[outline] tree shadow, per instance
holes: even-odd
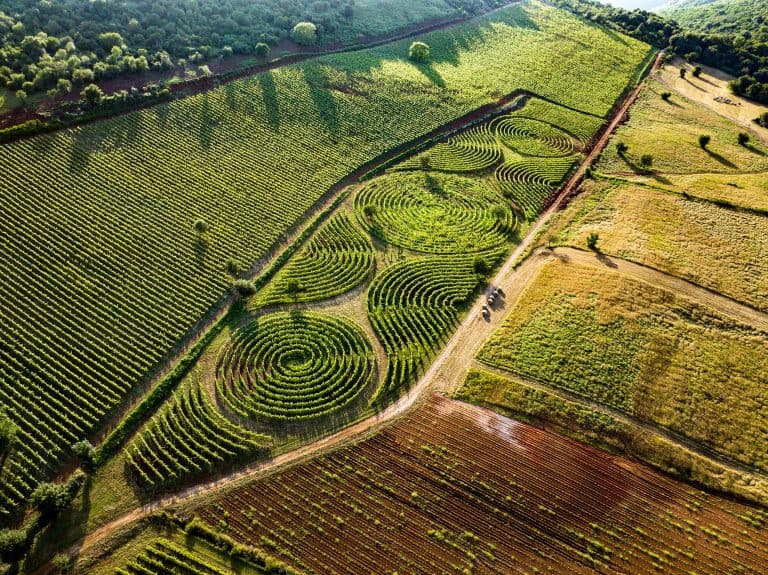
[[[730,168],[737,168],[736,164],[732,162],[718,153],[713,151],[708,148],[704,148],[705,152],[711,157],[715,160],[724,165]]]
[[[267,71],[258,75],[258,81],[261,88],[267,122],[274,132],[279,132],[280,128],[280,111],[273,71]]]
[[[707,91],[703,88],[699,86],[694,83],[686,76],[685,81],[693,87],[700,91],[702,91],[706,92]]]
[[[749,143],[744,144],[744,146],[747,150],[760,156],[766,156],[766,152]]]
[[[310,64],[302,67],[302,70],[309,89],[311,98],[318,114],[333,142],[336,142],[340,132],[340,122],[336,99],[329,88],[330,84],[325,70],[321,65],[315,64]]]
[[[212,143],[215,123],[211,121],[211,111],[209,93],[205,92],[202,96],[203,100],[201,112],[201,118],[199,134],[199,142],[202,149],[206,151],[210,150]]]
[[[414,63],[414,66],[431,82],[436,86],[443,89],[447,86],[443,78],[435,68],[432,62],[424,62],[422,63]]]
[[[207,253],[209,248],[209,244],[207,238],[198,235],[195,237],[194,246],[193,246],[195,258],[197,265],[201,268],[204,266]]]

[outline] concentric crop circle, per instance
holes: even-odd
[[[479,181],[455,175],[432,173],[395,172],[370,181],[356,194],[355,205],[361,222],[376,235],[391,244],[420,252],[453,254],[483,251],[503,245],[516,225],[515,215],[503,202],[496,192]]]
[[[548,123],[530,118],[515,116],[507,116],[502,118],[495,123],[495,129],[501,141],[508,147],[522,154],[543,157],[563,157],[574,153],[574,142],[568,134]]]
[[[371,344],[359,327],[347,320],[310,313],[276,313],[261,317],[235,332],[219,356],[216,369],[217,393],[236,413],[249,417],[285,420],[306,419],[330,413],[348,405],[374,377],[375,362]]]

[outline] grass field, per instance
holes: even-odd
[[[765,455],[768,391],[764,360],[768,351],[768,336],[671,292],[612,272],[555,261],[546,265],[525,292],[506,321],[485,344],[478,357],[480,361],[536,381],[567,390],[585,398],[633,415],[644,421],[673,430],[739,461],[768,471],[768,459]]]
[[[583,24],[567,14],[533,2],[424,37],[433,50],[430,64],[415,65],[407,60],[407,42],[331,57],[266,73],[166,105],[63,132],[4,145],[0,164],[7,176],[0,185],[9,220],[0,265],[6,279],[1,313],[4,353],[0,395],[22,427],[23,442],[3,468],[3,513],[16,507],[40,475],[48,475],[73,442],[97,429],[104,418],[223,293],[231,281],[224,270],[229,259],[250,266],[339,178],[384,151],[516,89],[530,89],[595,114],[605,114],[646,54],[646,46]],[[554,69],[566,56],[578,81],[540,71]],[[208,231],[195,232],[194,222],[204,219]]]
[[[645,154],[652,154],[654,171],[674,174],[763,172],[768,171],[768,148],[753,135],[752,142],[749,146],[739,145],[737,137],[745,128],[707,108],[690,100],[675,91],[669,101],[662,100],[660,93],[670,90],[667,86],[653,79],[630,111],[630,121],[617,130],[612,142],[603,155],[596,169],[608,173],[632,173],[633,165],[638,165],[640,157]],[[628,147],[627,160],[618,156],[615,146],[616,142],[624,142]],[[711,141],[706,150],[699,146],[698,138],[702,133],[711,136]]]
[[[758,309],[768,310],[768,263],[763,256],[768,248],[768,220],[765,216],[726,209],[710,203],[691,200],[676,194],[672,194],[629,183],[613,182],[588,182],[585,186],[585,194],[571,205],[564,219],[567,223],[562,230],[553,229],[556,241],[584,248],[589,233],[599,234],[598,246],[602,252],[642,263],[681,277],[749,304]]]
[[[217,530],[243,544],[259,547],[305,573],[494,573],[566,572],[571,573],[646,573],[656,569],[667,573],[708,572],[755,572],[768,560],[765,529],[758,528],[763,514],[756,509],[709,495],[629,462],[467,404],[436,397],[409,418],[368,440],[333,452],[218,497],[185,513],[197,515]]]

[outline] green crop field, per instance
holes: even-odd
[[[2,470],[2,513],[8,513],[30,492],[38,477],[52,473],[73,442],[93,433],[124,397],[223,294],[231,280],[225,272],[228,260],[253,263],[339,178],[386,150],[517,89],[528,89],[597,115],[604,115],[632,77],[648,51],[646,45],[583,24],[568,14],[531,2],[425,37],[433,50],[430,64],[416,65],[408,61],[406,41],[286,67],[162,106],[54,134],[3,145],[0,163],[5,174],[0,190],[8,218],[0,260],[6,281],[2,306],[2,369],[0,396],[21,428],[22,442]],[[567,57],[575,80],[540,71],[553,69]],[[201,231],[192,225],[202,219]]]
[[[768,351],[768,335],[676,294],[617,273],[555,262],[546,265],[525,292],[506,321],[485,345],[478,356],[481,362],[575,394],[677,432],[751,466],[768,469],[764,447],[768,439],[764,409],[768,402],[768,380],[763,361]]]

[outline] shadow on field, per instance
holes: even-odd
[[[704,148],[708,155],[720,163],[730,168],[737,168],[736,164],[735,164],[726,158],[719,154],[707,148]]]
[[[415,68],[417,69],[428,79],[435,85],[440,88],[445,88],[446,86],[444,79],[442,77],[431,62],[427,62],[418,64],[414,63]]]
[[[262,91],[267,122],[274,132],[279,132],[281,123],[280,120],[280,108],[273,73],[271,70],[258,75],[258,81]]]
[[[744,143],[744,147],[751,152],[756,154],[760,156],[766,156],[766,152],[749,143],[745,144]]]
[[[331,138],[334,142],[338,138],[340,131],[340,123],[336,100],[330,89],[331,84],[328,78],[327,73],[323,67],[315,64],[302,66],[302,71],[310,91],[310,95],[319,116]]]

